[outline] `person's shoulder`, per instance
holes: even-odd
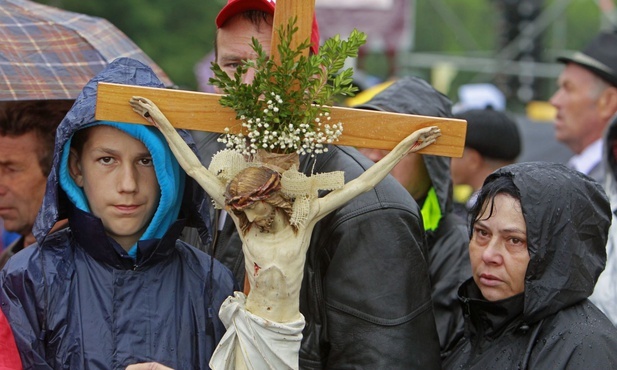
[[[212,277],[218,281],[233,285],[235,282],[232,272],[219,261],[203,251],[179,239],[176,242],[176,251],[181,255],[181,259],[192,272],[200,278],[206,278],[212,271]]]
[[[597,306],[588,299],[585,299],[577,303],[563,309],[554,314],[553,321],[565,321],[584,324],[583,326],[595,331],[595,327],[602,327],[611,322],[597,307]],[[613,332],[617,333],[617,328],[613,326],[614,327],[607,329]]]
[[[399,184],[392,176],[386,176],[375,188],[367,192],[356,197],[340,208],[355,212],[368,212],[381,209],[393,209],[405,212],[419,213],[419,209],[416,203],[406,189]],[[329,146],[329,152],[320,155],[317,160],[315,167],[309,165],[307,170],[317,173],[324,173],[338,171],[343,171],[345,175],[345,182],[347,183],[356,178],[366,171],[373,163],[354,148],[342,146]]]
[[[548,364],[546,360],[551,358],[552,368],[614,368],[617,364],[617,329],[603,313],[592,303],[587,299],[576,304],[561,310],[550,317],[545,318],[542,322],[542,327],[536,341],[536,347],[533,352],[536,364],[530,362],[530,367],[542,368],[541,363]]]
[[[194,246],[182,240],[177,239],[175,245],[176,250],[184,257],[189,258],[186,262],[195,264],[200,266],[205,264],[210,266],[211,260],[210,255]],[[214,260],[215,265],[218,261]]]
[[[70,229],[64,229],[53,233],[47,237],[42,245],[35,243],[26,247],[11,257],[3,268],[3,272],[7,275],[35,275],[42,272],[42,262],[47,268],[52,267],[62,263],[66,264],[71,259],[66,255],[70,253]]]
[[[586,299],[578,303],[563,309],[544,319],[540,335],[549,341],[554,340],[563,344],[572,346],[589,345],[593,343],[610,343],[617,351],[617,329],[605,315],[589,300]]]

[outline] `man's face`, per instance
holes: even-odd
[[[452,158],[451,163],[451,174],[453,185],[467,185],[468,183],[467,177],[468,171],[467,172],[468,164],[467,162],[470,157],[469,155],[466,156],[468,148],[465,148],[463,154],[462,158]]]
[[[107,234],[128,250],[144,233],[158,205],[160,195],[160,191],[150,153],[142,142],[113,127],[101,125],[89,129],[88,137],[83,146],[81,154],[72,149],[70,159],[70,167],[71,175],[78,186],[82,187],[87,198],[92,214],[100,218]]]
[[[266,52],[270,50],[272,29],[271,19],[269,23],[263,21],[258,25],[254,24],[249,20],[238,15],[227,20],[223,26],[217,32],[217,62],[223,70],[232,78],[238,66],[245,60],[254,60],[257,56],[251,46],[253,37],[257,39]],[[249,70],[243,77],[243,82],[248,84],[252,83],[254,76],[254,70]]]
[[[586,69],[574,63],[569,63],[565,67],[558,80],[558,89],[549,101],[557,110],[557,115],[554,126],[556,139],[564,143],[574,152],[579,154],[589,145],[601,137],[605,126],[607,122],[600,115],[598,107],[599,98],[601,94],[601,80]]]
[[[47,179],[42,172],[39,162],[38,148],[41,144],[37,136],[33,131],[19,136],[0,136],[0,213],[6,230],[26,235],[30,235],[37,214],[42,204]]]
[[[430,189],[431,183],[429,175],[421,155],[416,153],[410,153],[403,157],[400,161],[392,170],[390,174],[411,194],[413,198],[417,200],[425,197]],[[376,163],[388,154],[389,150],[362,148],[357,148],[361,153]]]

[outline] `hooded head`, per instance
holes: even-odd
[[[158,203],[147,227],[139,240],[160,239],[173,222],[177,220],[185,192],[199,188],[191,184],[190,190],[185,186],[185,175],[159,131],[153,127],[95,120],[94,116],[98,83],[105,82],[154,87],[164,87],[149,67],[133,59],[123,58],[114,61],[87,84],[73,106],[57,129],[55,150],[52,168],[47,183],[47,190],[33,231],[40,245],[56,221],[68,217],[68,211],[71,205],[82,211],[90,213],[91,207],[82,187],[78,186],[70,175],[68,165],[71,142],[77,132],[90,127],[103,125],[112,127],[143,143],[151,157],[159,189]],[[192,217],[196,215],[196,209],[185,211],[185,215]],[[191,137],[185,132],[180,133],[188,141]],[[133,254],[136,249],[132,248]]]
[[[438,117],[451,118],[452,114],[451,110],[452,106],[451,102],[447,97],[436,90],[425,81],[415,77],[408,76],[400,79],[367,102],[355,108],[399,113]],[[412,155],[420,156],[429,179],[430,184],[436,196],[435,209],[428,214],[426,210],[427,205],[423,206],[423,213],[426,229],[431,230],[436,228],[442,214],[449,213],[452,208],[452,181],[450,175],[450,158],[430,155],[422,155],[413,153]],[[416,200],[427,199],[428,194],[412,194]],[[420,181],[419,178],[413,181]]]
[[[108,126],[115,130],[88,132],[84,141],[95,140],[93,136],[107,133],[108,144],[121,143],[113,152],[105,149],[105,155],[113,156],[116,161],[110,164],[105,163],[105,171],[95,173],[103,178],[87,179],[85,173],[95,176],[84,167],[93,168],[90,161],[83,159],[89,157],[82,149],[71,152],[73,137],[64,144],[60,166],[60,184],[72,204],[82,211],[91,213],[101,218],[107,232],[112,233],[107,228],[116,223],[131,225],[129,217],[121,219],[99,209],[100,198],[106,203],[114,198],[118,201],[134,203],[138,200],[140,207],[136,210],[143,211],[144,218],[139,224],[146,223],[147,227],[139,239],[141,240],[160,239],[178,217],[184,186],[184,175],[181,171],[179,165],[168,146],[162,134],[152,127],[104,121],[97,121],[76,132],[80,133],[93,127]],[[147,154],[148,158],[140,158],[139,162],[133,165],[145,174],[133,177],[125,172],[121,173],[122,185],[106,183],[111,178],[108,170],[118,163],[120,158],[125,159],[126,154]],[[76,175],[69,170],[69,156],[74,155],[73,169],[79,169],[78,178],[93,185],[95,194],[88,194],[82,181],[78,185],[74,179]],[[126,134],[142,143],[148,153],[142,153],[134,142],[126,142],[128,148],[122,148],[122,133]],[[147,179],[147,174],[150,158],[156,179]],[[136,257],[136,245],[130,245],[129,255]],[[95,148],[98,152],[101,156],[101,148]],[[134,186],[126,186],[134,180]],[[138,231],[131,227],[131,233]],[[117,172],[122,168],[115,167]],[[122,244],[117,237],[116,242]],[[134,193],[139,189],[139,194]],[[142,229],[142,225],[136,229]]]
[[[524,279],[524,320],[531,323],[581,301],[590,296],[598,277],[604,268],[606,257],[605,247],[611,219],[611,213],[608,200],[601,186],[590,178],[561,164],[538,162],[512,164],[497,170],[485,179],[485,186],[503,177],[510,177],[520,196],[520,204],[526,227],[528,252],[530,257]],[[489,201],[492,195],[481,192],[477,202]]]

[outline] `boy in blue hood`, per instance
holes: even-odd
[[[24,368],[50,369],[77,368],[123,369],[132,364],[154,361],[179,369],[207,369],[211,354],[225,331],[216,314],[223,300],[233,292],[235,285],[231,272],[204,253],[178,240],[181,231],[187,223],[200,229],[204,238],[208,237],[207,226],[195,206],[194,199],[202,199],[201,190],[181,169],[158,130],[146,126],[94,120],[94,110],[98,81],[157,87],[162,85],[149,68],[135,60],[124,58],[116,60],[88,84],[58,128],[52,171],[48,179],[47,190],[34,230],[38,244],[15,255],[0,274],[0,304],[12,327]],[[52,234],[48,233],[55,222],[67,216],[70,227]],[[180,132],[191,146],[188,133]]]

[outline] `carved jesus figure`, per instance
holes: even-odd
[[[242,293],[237,293],[231,300],[236,310],[245,310],[258,320],[263,319],[266,327],[272,323],[291,324],[291,337],[281,341],[283,346],[292,345],[291,354],[282,354],[285,350],[274,349],[280,357],[292,357],[280,359],[280,363],[273,364],[268,359],[267,368],[298,368],[298,353],[304,320],[299,310],[299,298],[306,254],[314,226],[321,219],[353,198],[375,187],[402,158],[431,144],[440,136],[440,129],[434,126],[419,129],[403,140],[385,157],[357,178],[321,197],[311,197],[305,221],[298,225],[290,222],[294,200],[281,193],[281,174],[266,166],[248,167],[241,171],[227,184],[223,183],[216,174],[204,167],[164,115],[152,101],[142,97],[133,97],[130,102],[133,109],[161,130],[182,168],[204,188],[217,205],[226,209],[237,227],[242,241],[246,268],[250,291],[245,301]],[[247,341],[242,339],[230,341],[226,333],[219,347],[227,343],[232,347],[225,349],[217,348],[213,360],[217,357],[217,352],[225,351],[236,362],[230,365],[228,356],[224,363],[231,368],[253,368],[255,357],[247,354],[251,351],[242,347]],[[233,315],[237,311],[224,313],[225,303],[220,314],[225,324],[225,315]],[[239,320],[229,317],[230,322]],[[246,366],[247,362],[251,362],[252,366]]]

